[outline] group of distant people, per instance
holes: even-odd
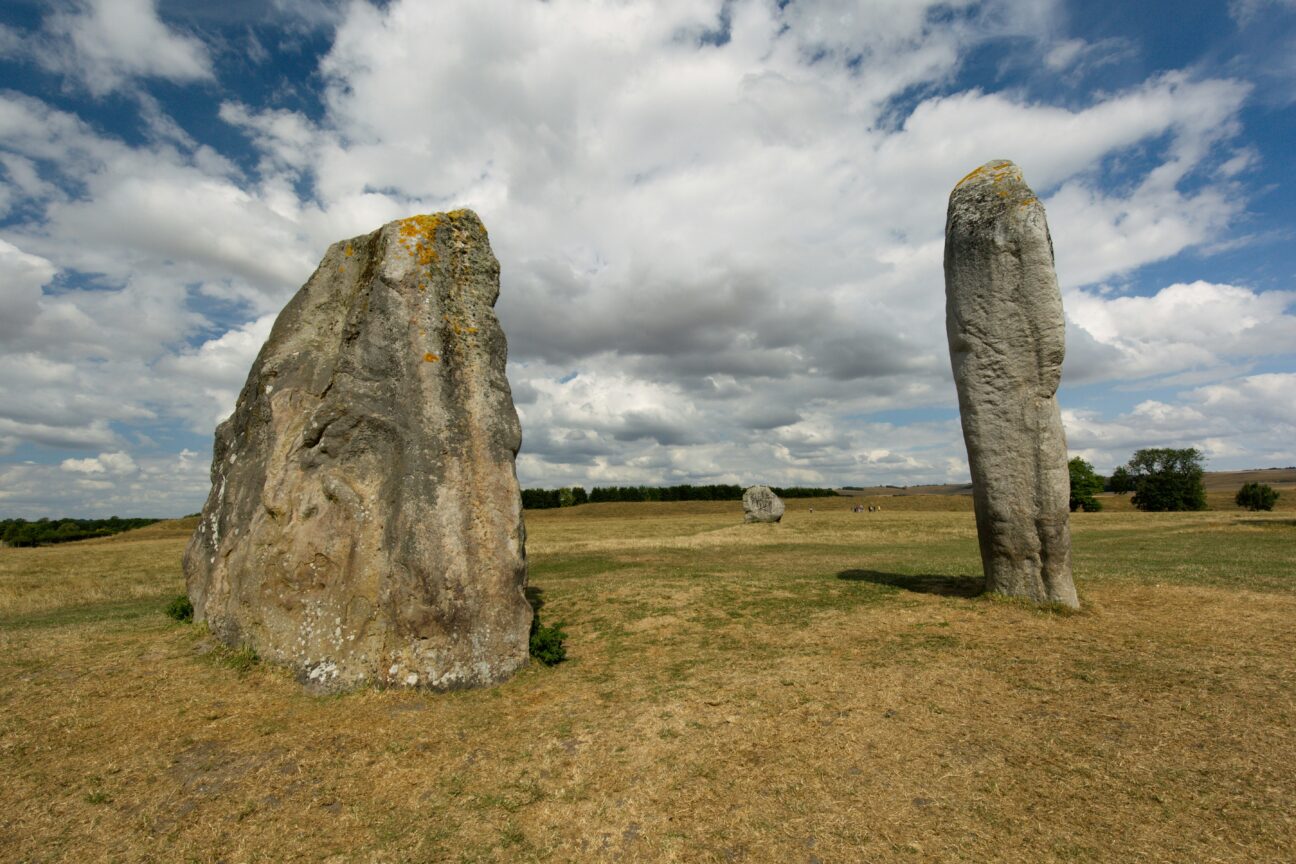
[[[864,504],[857,504],[852,507],[852,513],[860,513],[865,512],[866,508]],[[880,512],[882,509],[881,505],[867,505],[867,512]],[[814,512],[813,505],[809,509],[810,514]]]

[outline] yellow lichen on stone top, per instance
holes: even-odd
[[[398,240],[419,265],[426,267],[438,261],[440,256],[436,250],[437,231],[445,224],[469,220],[482,236],[487,232],[474,212],[468,209],[458,209],[444,213],[414,215],[398,222]],[[426,290],[427,284],[422,282],[418,284],[419,290]]]
[[[447,214],[438,213],[413,216],[400,221],[398,236],[402,245],[421,266],[428,266],[439,259],[435,247],[437,229],[444,223]]]
[[[956,189],[962,186],[982,173],[987,169],[986,164],[975,169],[967,174],[955,184]]]
[[[484,225],[472,210],[465,208],[461,208],[451,211],[446,214],[450,219],[454,220],[465,219],[471,217],[475,223],[477,231],[484,236],[488,234]]]
[[[344,249],[344,253],[345,257],[352,257],[354,254],[354,249],[352,244],[348,243]]]
[[[1022,180],[1022,174],[1015,164],[1008,160],[994,160],[975,169],[963,177],[955,186],[956,190],[973,180],[988,174],[992,183],[999,183],[1008,179]]]

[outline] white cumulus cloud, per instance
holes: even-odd
[[[1068,381],[1138,385],[1155,376],[1161,390],[1118,417],[1076,402],[1067,429],[1095,454],[1209,433],[1218,453],[1253,433],[1228,419],[1230,399],[1251,398],[1257,364],[1292,353],[1291,292],[1188,280],[1142,297],[1118,289],[1139,267],[1225,242],[1247,208],[1247,176],[1259,163],[1240,122],[1252,88],[1245,81],[1180,70],[1068,100],[954,85],[971,54],[1008,37],[1048,74],[1070,75],[1129,49],[1126,44],[1069,41],[1059,4],[1009,0],[978,2],[611,2],[476,0],[344,4],[320,21],[334,37],[317,67],[323,103],[312,113],[255,93],[218,93],[210,120],[243,137],[252,155],[219,152],[142,91],[154,79],[221,87],[211,50],[160,18],[147,0],[96,0],[46,17],[49,61],[99,95],[133,89],[140,137],[128,139],[35,96],[0,94],[0,289],[8,311],[0,323],[0,453],[30,447],[81,449],[63,463],[104,469],[12,467],[38,501],[37,483],[76,476],[127,495],[127,479],[158,495],[166,462],[134,443],[160,425],[207,433],[229,410],[276,312],[311,272],[327,244],[412,213],[471,205],[484,219],[503,270],[498,312],[510,340],[510,376],[525,426],[520,473],[527,484],[642,482],[934,482],[966,476],[944,336],[942,240],[947,193],[962,174],[992,158],[1014,158],[1047,205],[1069,319]],[[111,473],[103,453],[132,457],[138,475]]]
[[[93,94],[101,95],[116,89],[138,77],[155,77],[177,82],[212,79],[213,73],[209,52],[201,41],[167,27],[159,18],[154,0],[82,0],[72,10],[55,12],[46,21],[46,28],[51,37],[51,45],[39,48],[38,58],[48,67],[74,76]]]

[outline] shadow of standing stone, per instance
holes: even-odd
[[[865,582],[897,588],[916,593],[930,594],[942,596],[970,598],[980,596],[984,591],[984,579],[971,576],[955,576],[935,574],[900,574],[867,569],[851,569],[838,572],[837,578],[846,581]]]

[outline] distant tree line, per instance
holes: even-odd
[[[727,484],[695,485],[684,484],[673,486],[624,486],[594,487],[590,492],[579,486],[554,489],[523,489],[522,501],[524,509],[544,509],[578,505],[586,503],[627,502],[718,501],[741,500],[744,490],[742,486]],[[805,498],[837,496],[836,490],[810,487],[772,487],[781,498]]]
[[[122,518],[114,516],[107,519],[52,519],[44,518],[33,521],[18,519],[0,520],[0,541],[10,546],[29,547],[59,543],[106,536],[150,525],[160,520],[149,518]]]

